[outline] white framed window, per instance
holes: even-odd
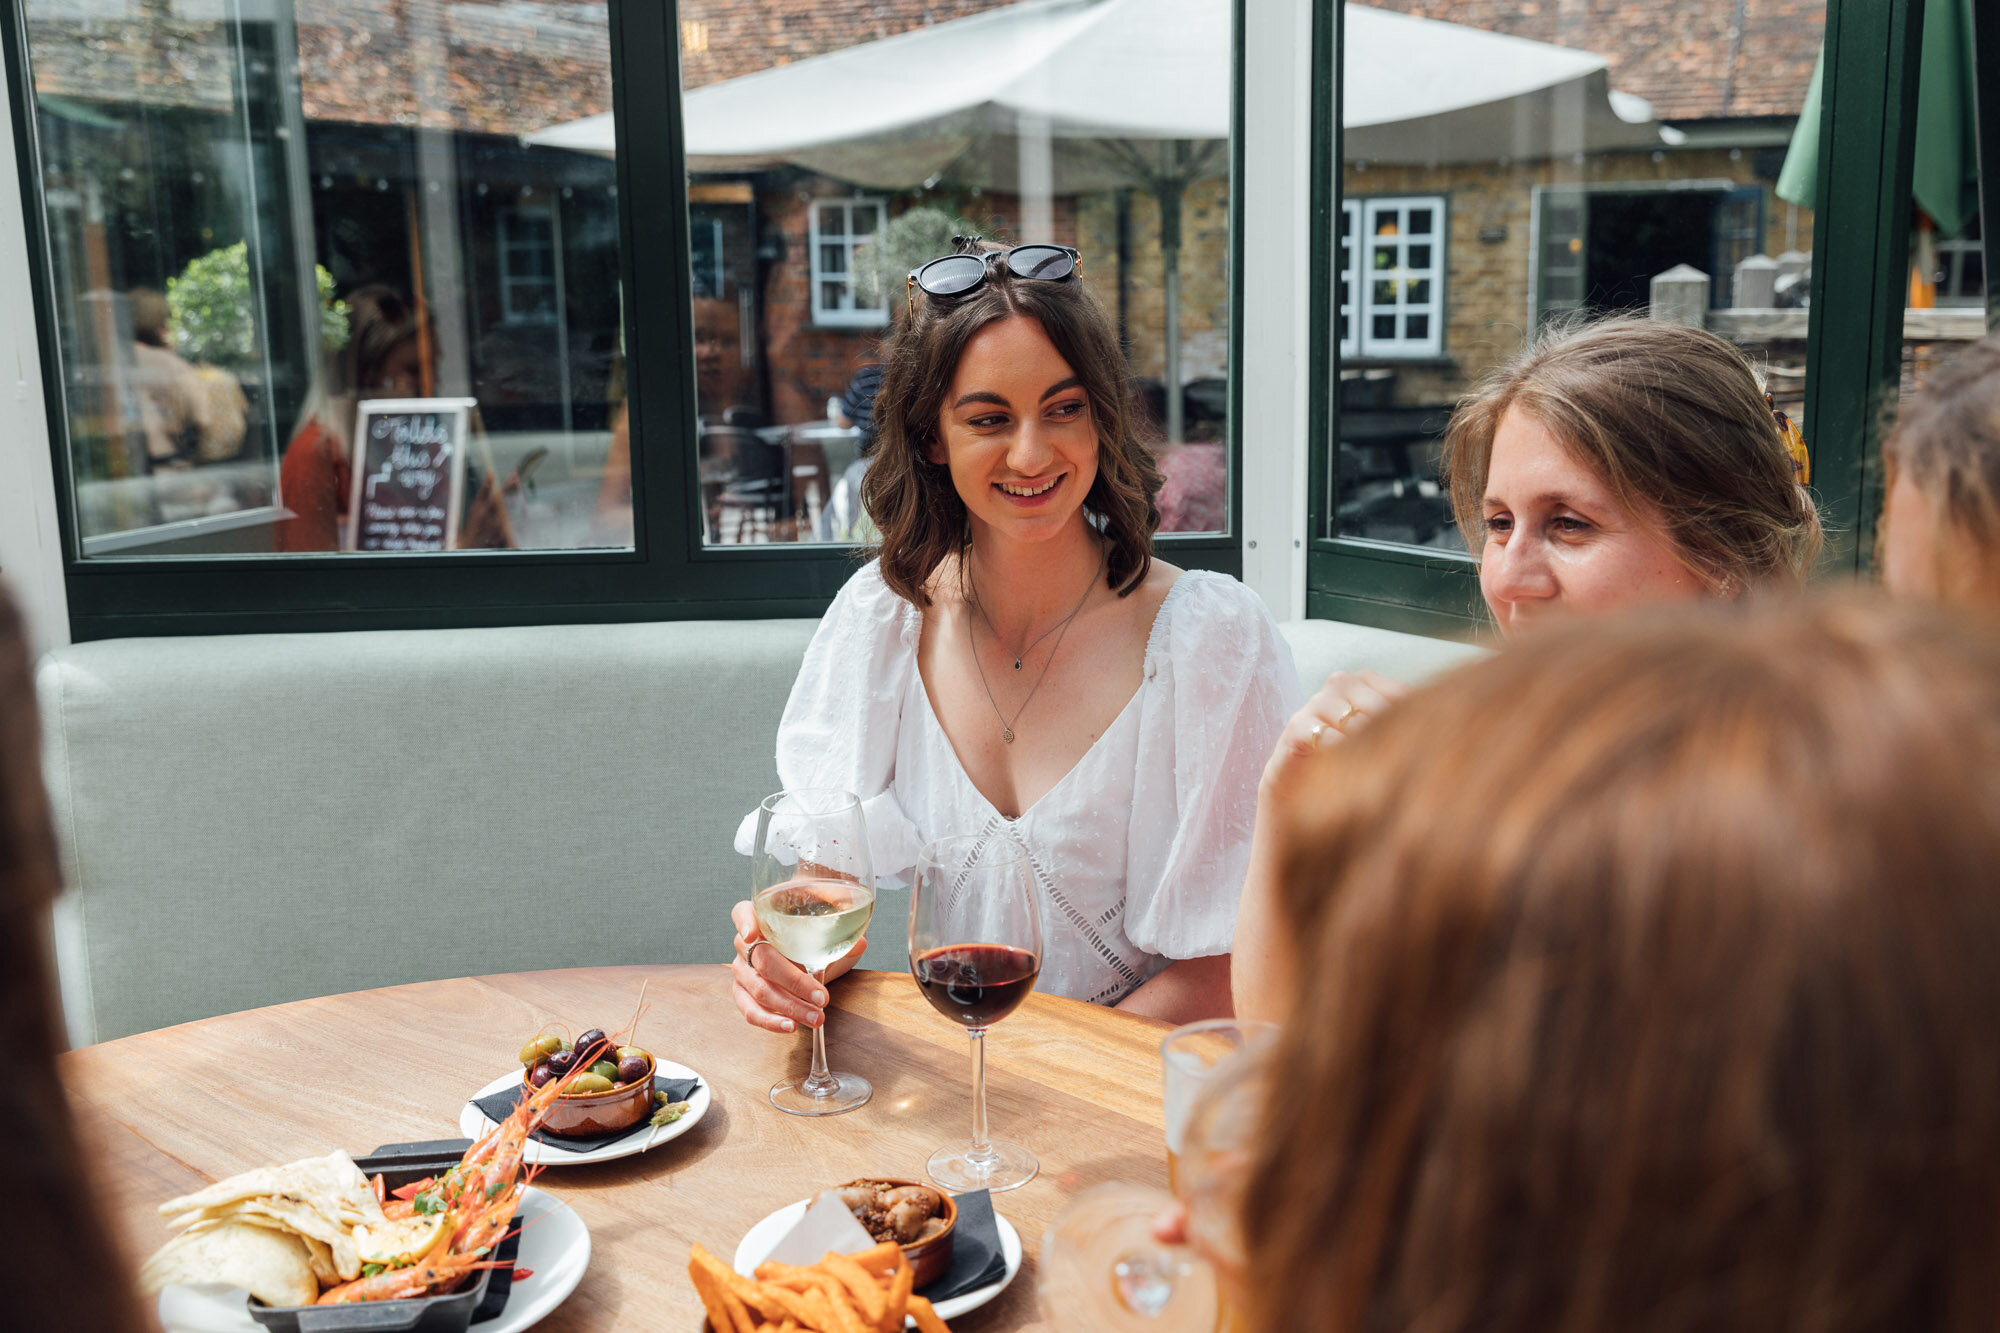
[[[1338,251],[1340,297],[1337,329],[1344,357],[1434,357],[1442,354],[1445,267],[1444,246],[1446,203],[1442,195],[1343,200]]]
[[[1986,277],[1984,271],[1984,252],[1979,219],[1975,214],[1961,236],[1937,240],[1937,304],[1941,307],[1983,306],[1986,302]]]
[[[512,324],[554,324],[560,307],[558,292],[560,277],[556,249],[556,222],[553,208],[546,205],[522,205],[499,214],[499,272],[502,321]]]
[[[810,207],[809,238],[812,318],[816,325],[844,327],[879,327],[887,324],[888,314],[881,291],[865,291],[857,281],[855,250],[880,230],[885,216],[883,200],[857,197],[814,200]]]

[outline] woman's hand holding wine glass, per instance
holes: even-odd
[[[756,918],[751,900],[736,902],[731,913],[735,928],[732,994],[741,1013],[752,1026],[779,1033],[793,1033],[799,1026],[816,1027],[823,1023],[828,996],[826,985],[854,968],[868,945],[865,934],[841,957],[826,967],[819,979],[790,960],[766,938]],[[761,942],[769,946],[759,950],[751,947]]]

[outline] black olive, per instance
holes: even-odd
[[[545,1063],[553,1075],[560,1076],[569,1072],[577,1059],[574,1050],[561,1050],[549,1055]]]

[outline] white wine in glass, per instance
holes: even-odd
[[[846,791],[794,789],[769,796],[760,807],[752,869],[752,906],[760,932],[780,953],[822,981],[825,969],[845,955],[863,938],[872,915],[875,887],[859,799]],[[827,1063],[824,1022],[812,1028],[813,1050],[811,1069],[804,1078],[782,1080],[769,1091],[773,1105],[791,1114],[814,1116],[844,1113],[868,1102],[873,1086],[859,1075],[831,1071]]]

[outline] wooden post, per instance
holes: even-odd
[[[1650,315],[1654,320],[1697,328],[1704,327],[1710,281],[1708,275],[1685,264],[1681,264],[1652,277],[1650,289]]]
[[[1775,284],[1778,272],[1778,261],[1760,253],[1746,257],[1736,265],[1732,290],[1732,308],[1770,308],[1775,305]]]

